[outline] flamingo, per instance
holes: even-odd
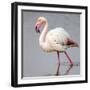
[[[35,29],[37,33],[40,33],[40,29],[42,25],[43,27],[43,29],[40,35],[39,40],[40,47],[46,52],[57,52],[58,62],[58,66],[60,66],[60,53],[64,53],[66,56],[71,66],[72,64],[73,66],[73,63],[71,59],[66,51],[68,48],[74,47],[78,47],[78,44],[73,40],[72,39],[70,36],[63,28],[59,27],[56,28],[52,30],[48,31],[48,22],[46,18],[44,17],[39,17],[37,20],[36,24],[35,25]]]

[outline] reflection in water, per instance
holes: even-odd
[[[69,65],[67,68],[67,69],[64,74],[64,75],[68,75],[73,66],[74,65]],[[56,76],[59,76],[60,74],[60,64],[58,64],[57,71],[56,72]]]
[[[55,72],[50,71],[47,75],[44,74],[43,76],[58,76],[71,75],[80,75],[80,63],[78,62],[74,62],[74,64],[72,65],[68,65],[68,64],[64,62],[65,63],[58,64],[58,67],[57,65],[56,70],[54,69]],[[51,73],[50,74],[50,72],[51,72]]]
[[[69,66],[64,75],[68,75],[73,66],[74,65],[69,65]]]

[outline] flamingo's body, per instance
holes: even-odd
[[[36,30],[36,32],[37,32],[41,33],[40,32],[39,28],[43,25],[44,25],[44,28],[40,36],[39,41],[41,47],[44,51],[49,52],[57,52],[59,64],[60,64],[60,59],[59,52],[64,52],[68,59],[71,65],[72,64],[73,64],[71,60],[66,51],[67,48],[73,47],[77,47],[79,45],[77,43],[72,40],[70,36],[63,28],[59,28],[59,27],[52,30],[48,31],[48,23],[46,19],[47,18],[41,17],[39,17],[35,26]]]
[[[44,51],[50,52],[55,51],[63,52],[64,51],[71,46],[67,44],[67,39],[68,41],[70,37],[68,33],[62,28],[56,28],[54,29],[49,31],[46,36],[45,40],[45,44],[46,44],[44,48],[42,44],[41,47],[42,47]]]

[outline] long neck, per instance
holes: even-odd
[[[39,41],[40,45],[44,45],[45,43],[46,33],[47,35],[48,29],[48,22],[46,22],[44,26],[44,28],[40,36]]]

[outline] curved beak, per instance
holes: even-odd
[[[40,29],[39,31],[41,25],[40,24],[36,24],[35,27],[36,32],[39,33],[40,33]]]

